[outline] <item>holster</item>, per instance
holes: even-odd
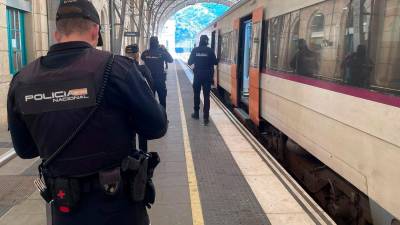
[[[160,160],[158,154],[154,152],[146,153],[139,151],[133,156],[130,156],[123,160],[121,168],[127,182],[128,189],[130,194],[131,200],[135,202],[142,202],[149,207],[155,202],[155,188],[152,179],[155,167],[159,164]]]

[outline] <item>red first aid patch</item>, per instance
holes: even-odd
[[[61,198],[59,199],[64,199],[65,195],[65,192],[63,190],[59,190],[58,195],[57,193],[57,197]]]
[[[69,213],[70,212],[70,208],[65,206],[60,206],[59,209],[60,212],[65,213]]]

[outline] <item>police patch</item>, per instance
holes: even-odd
[[[96,106],[96,93],[94,83],[94,81],[89,79],[78,79],[80,80],[58,81],[36,84],[23,84],[16,89],[16,100],[22,114],[36,114],[53,111],[57,111],[82,108]]]

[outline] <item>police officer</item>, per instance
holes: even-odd
[[[153,79],[151,73],[151,72],[147,66],[145,65],[139,65],[139,48],[137,44],[131,44],[133,45],[128,45],[125,50],[126,56],[127,56],[133,60],[135,64],[138,68],[141,73],[149,84],[150,88],[154,91]]]
[[[100,51],[95,48],[101,41],[99,16],[94,7],[88,0],[62,0],[57,13],[55,38],[58,43],[51,47],[47,55],[30,64],[14,76],[10,86],[7,106],[9,128],[16,153],[22,158],[29,159],[39,156],[43,161],[40,167],[45,186],[39,181],[35,182],[45,200],[51,201],[53,225],[85,225],[89,224],[104,225],[118,224],[123,225],[149,225],[149,220],[144,202],[132,200],[131,193],[125,184],[125,176],[120,171],[121,162],[132,152],[132,138],[133,130],[149,140],[162,137],[167,132],[167,120],[165,110],[156,101],[149,87],[129,57],[114,56],[107,52]]]
[[[166,81],[166,73],[164,69],[164,62],[171,63],[173,62],[173,59],[166,49],[161,48],[157,37],[154,36],[150,38],[150,48],[142,53],[141,58],[144,62],[146,66],[150,69],[153,78],[154,84],[154,93],[157,93],[160,104],[166,108],[166,98],[167,94]]]
[[[207,48],[209,40],[205,34],[200,37],[199,47],[193,49],[189,58],[188,63],[190,66],[194,64],[194,79],[193,83],[194,101],[194,111],[191,116],[195,119],[199,119],[200,99],[200,94],[201,88],[203,89],[204,103],[203,113],[204,125],[208,125],[209,121],[210,96],[211,86],[213,81],[214,69],[214,65],[218,64],[216,57],[213,50],[208,47]]]
[[[131,57],[129,58],[133,59],[134,63],[137,67],[146,80],[152,90],[154,92],[153,81],[151,74],[151,72],[146,65],[139,65],[139,60],[138,62],[139,56],[139,49],[137,44],[134,44],[126,46],[125,50],[126,56]],[[139,149],[144,151],[147,152],[147,140],[141,136],[139,135],[138,134]],[[134,142],[133,145],[136,146],[136,138],[134,138]]]
[[[165,61],[165,69],[168,70],[168,63],[169,62]],[[160,45],[160,48],[164,50],[166,50],[166,49],[165,45]]]

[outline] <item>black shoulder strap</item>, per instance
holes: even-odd
[[[107,86],[109,78],[111,74],[112,69],[112,65],[114,61],[114,55],[112,55],[108,61],[106,65],[104,74],[103,79],[103,83],[101,88],[96,99],[96,105],[89,113],[85,118],[78,126],[70,136],[65,140],[63,144],[59,146],[57,150],[49,157],[46,159],[44,159],[39,167],[39,172],[42,173],[41,171],[44,169],[48,168],[49,164],[54,161],[54,160],[77,135],[91,118],[98,109],[101,104],[102,104],[105,90]]]

